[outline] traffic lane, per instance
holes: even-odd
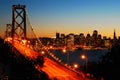
[[[44,68],[43,66],[42,70],[47,73],[50,77],[54,78],[55,77],[59,79],[57,80],[63,80],[64,77],[64,80],[82,80],[82,78],[74,72],[60,65],[55,62],[54,62],[51,60],[47,58],[45,59]]]

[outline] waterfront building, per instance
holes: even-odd
[[[120,44],[120,36],[118,36],[118,44]]]
[[[89,33],[88,33],[86,37],[86,46],[91,46],[91,37]]]
[[[100,37],[102,37],[100,33],[98,36],[98,39],[103,39]]]
[[[56,32],[56,38],[59,39],[60,37],[60,33]]]
[[[74,45],[74,34],[70,33],[72,34],[69,34],[69,38],[67,40],[67,47],[68,49],[72,49]]]
[[[95,41],[98,37],[98,32],[99,31],[95,30],[94,29],[93,34],[92,36]]]
[[[107,37],[105,36],[103,36],[103,40],[107,39]]]
[[[75,45],[79,45],[79,35],[74,35],[74,43]]]
[[[104,46],[108,48],[109,49],[111,49],[112,45],[111,40],[110,38],[106,39],[104,41]]]
[[[97,43],[96,46],[99,47],[103,46],[101,35],[102,34],[99,34],[97,39]]]
[[[89,47],[90,46],[94,48],[100,47],[104,47],[111,48],[111,44],[112,46],[116,43],[119,43],[120,45],[120,38],[118,39],[117,40],[115,29],[114,30],[113,39],[109,38],[108,38],[105,36],[101,37],[103,36],[100,34],[99,35],[97,30],[94,30],[92,36],[88,33],[85,37],[84,34],[85,33],[80,33],[79,35],[75,35],[72,33],[71,33],[67,35],[58,33],[57,31],[56,35],[56,38],[54,40],[54,45],[60,47],[66,46],[70,48],[71,47],[75,46],[84,47]]]
[[[61,34],[61,37],[60,38],[64,39],[65,38],[65,34]]]
[[[57,46],[57,47],[61,45],[59,45],[60,43],[60,33],[56,32],[56,37],[55,42],[55,46]]]
[[[85,37],[83,33],[80,33],[79,38],[80,45],[84,46],[85,44]]]
[[[98,33],[98,31],[96,30],[94,30],[92,36],[92,46],[96,47],[97,45]]]

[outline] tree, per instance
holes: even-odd
[[[118,44],[117,44],[113,46],[110,52],[109,52],[105,55],[102,57],[102,60],[99,64],[99,74],[102,76],[104,76],[105,80],[114,80],[118,78],[119,78],[119,74],[118,74],[120,71],[120,45]]]

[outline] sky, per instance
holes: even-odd
[[[114,28],[117,36],[120,36],[120,0],[0,0],[0,35],[3,36],[6,29],[6,24],[12,23],[12,5],[16,5],[20,4],[22,5],[26,5],[26,10],[29,17],[30,22],[37,36],[42,37],[54,37],[56,33],[57,32],[62,33],[68,35],[66,34],[72,33],[77,34],[84,33],[85,37],[89,32],[92,36],[93,31],[96,30],[98,31],[98,34],[100,34],[103,36],[105,36],[113,38]]]

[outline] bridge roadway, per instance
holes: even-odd
[[[79,75],[73,71],[72,71],[65,67],[61,65],[56,62],[53,61],[48,58],[45,58],[45,62],[43,67],[42,69],[39,65],[35,65],[36,69],[38,69],[40,71],[41,70],[47,73],[50,78],[50,79],[57,78],[57,80],[83,80],[83,77]],[[17,43],[14,43],[14,47],[24,56],[28,59],[36,60],[35,59],[37,58],[38,54],[38,53],[25,46],[21,45]]]

